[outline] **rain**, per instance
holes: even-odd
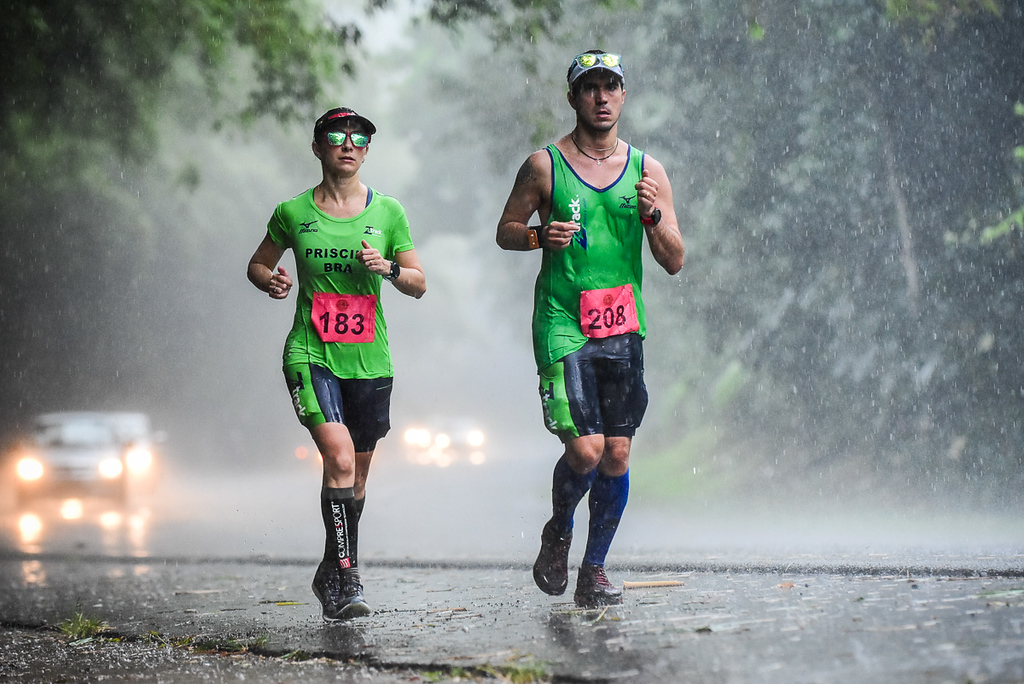
[[[659,568],[691,587],[696,572],[726,593],[732,573],[865,571],[871,577],[898,568],[940,567],[958,577],[990,571],[1018,593],[1024,566],[1024,338],[1024,87],[1024,8],[1001,0],[884,1],[764,3],[757,0],[503,3],[436,0],[256,2],[198,13],[117,2],[117,9],[31,2],[5,30],[2,119],[0,335],[0,557],[11,584],[44,587],[47,558],[188,559],[295,565],[303,602],[324,540],[319,504],[321,461],[308,432],[297,422],[281,371],[282,348],[294,315],[294,297],[274,302],[247,281],[244,271],[276,205],[319,183],[321,170],[309,147],[314,119],[332,106],[351,106],[377,125],[360,179],[403,203],[428,284],[421,300],[384,287],[383,300],[395,370],[390,430],[375,452],[359,539],[360,559],[401,595],[395,567],[418,568],[408,590],[430,603],[431,564],[464,564],[541,612],[546,609],[528,571],[550,510],[551,473],[562,447],[544,428],[530,328],[538,254],[501,251],[494,228],[525,157],[573,129],[564,73],[573,56],[594,46],[622,54],[627,96],[618,136],[663,163],[671,181],[687,259],[679,276],[667,276],[646,250],[643,295],[649,319],[644,358],[650,405],[632,446],[629,502],[608,559],[620,585],[628,568]],[[145,415],[147,474],[116,495],[28,496],[16,468],[46,415],[74,411]],[[996,636],[1021,653],[1020,596],[1012,593]],[[1024,678],[1024,662],[994,650],[992,676]],[[763,599],[744,574],[733,613]],[[382,635],[401,632],[404,615],[373,616]],[[655,678],[642,664],[608,665]],[[587,506],[579,506],[575,526],[586,530]],[[543,627],[566,637],[557,615]],[[484,590],[471,614],[488,614]],[[826,665],[809,672],[833,680]]]

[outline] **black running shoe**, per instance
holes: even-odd
[[[344,620],[371,615],[372,610],[365,601],[362,594],[363,590],[358,570],[353,568],[341,571],[341,596],[334,619]]]
[[[568,556],[572,539],[571,531],[562,537],[551,530],[551,520],[544,526],[541,536],[541,549],[533,567],[533,576],[536,584],[545,593],[551,595],[562,595],[567,587],[568,577]]]
[[[607,578],[603,567],[585,563],[580,566],[574,597],[576,605],[583,608],[593,608],[601,606],[616,605],[623,602],[621,589],[612,585]]]
[[[340,578],[336,563],[325,559],[319,564],[312,583],[312,591],[322,605],[323,616],[325,620],[336,620],[342,598]]]

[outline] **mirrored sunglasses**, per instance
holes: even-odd
[[[327,143],[332,146],[340,146],[344,144],[347,137],[355,148],[363,148],[367,146],[370,140],[370,136],[363,133],[355,132],[347,133],[343,131],[331,131],[326,134]]]
[[[613,68],[621,66],[621,59],[620,55],[609,53],[596,54],[590,53],[586,53],[576,56],[575,62],[580,68],[587,69],[602,65],[608,68]]]

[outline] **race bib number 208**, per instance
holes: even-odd
[[[632,285],[627,284],[612,288],[583,291],[580,296],[582,333],[591,338],[602,338],[639,331],[639,323]]]
[[[316,292],[313,296],[311,320],[322,342],[367,343],[374,340],[377,297],[373,295],[353,295]]]

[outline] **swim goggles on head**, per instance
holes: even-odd
[[[583,53],[575,57],[570,70],[568,81],[571,84],[584,73],[595,68],[600,68],[608,70],[623,78],[623,74],[620,55],[612,53]]]
[[[370,136],[363,133],[355,132],[347,133],[343,131],[329,131],[326,135],[327,143],[332,146],[339,146],[343,145],[347,137],[355,148],[363,148],[367,146],[370,140]]]

